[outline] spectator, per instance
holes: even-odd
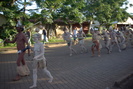
[[[29,45],[31,45],[31,40],[30,42],[31,36],[30,30],[26,30],[28,31],[26,33]]]
[[[43,32],[42,30],[43,36],[43,40],[44,38],[43,43],[46,42],[47,42],[47,33],[45,28],[43,26]]]
[[[77,29],[79,28],[75,27],[75,30],[74,28],[73,33],[74,45],[78,43],[77,38]]]

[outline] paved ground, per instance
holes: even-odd
[[[106,89],[106,87],[112,87],[115,81],[126,75],[131,73],[133,69],[133,48],[127,48],[127,50],[123,51],[120,54],[117,49],[118,48],[114,48],[113,53],[109,54],[106,53],[106,49],[104,48],[102,49],[102,53],[100,58],[96,56],[95,57],[91,57],[90,47],[91,43],[87,40],[86,39],[85,44],[85,46],[89,49],[88,53],[86,53],[80,54],[79,49],[80,51],[79,45],[73,47],[78,51],[78,54],[76,54],[71,57],[69,55],[69,51],[65,44],[46,45],[46,56],[48,63],[48,69],[52,74],[54,78],[53,82],[51,84],[46,81],[48,81],[48,77],[40,70],[38,70],[38,87],[33,89]],[[13,80],[12,82],[12,78],[14,78],[16,74],[16,59],[17,57],[16,50],[13,48],[9,49],[5,49],[11,51],[5,51],[1,49],[0,58],[0,89],[29,89],[29,86],[32,85],[32,55],[31,57],[25,56],[29,69],[30,67],[31,74],[30,76],[24,77],[19,81],[14,82]]]

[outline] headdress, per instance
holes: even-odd
[[[22,24],[20,20],[18,20],[16,26],[17,27],[21,28],[22,32],[24,30],[24,26],[23,28]]]
[[[38,38],[38,40],[41,40],[41,34],[37,33],[32,36],[33,37]]]

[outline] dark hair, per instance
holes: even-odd
[[[24,29],[25,28],[21,27],[21,31],[24,31]]]
[[[22,27],[17,27],[15,28],[20,28],[22,32],[23,30],[24,32],[24,27],[20,26]]]
[[[68,28],[66,27],[64,27],[63,30],[64,31],[68,30]]]

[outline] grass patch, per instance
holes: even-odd
[[[9,43],[4,46],[0,45],[0,48],[7,48],[12,47],[16,47],[16,43]]]
[[[89,39],[89,40],[93,38],[91,37],[87,37],[84,39]]]
[[[87,37],[92,37],[92,34],[88,33],[90,34],[86,34]]]
[[[60,42],[64,42],[64,40],[60,38],[52,38],[54,39],[49,39],[49,43],[55,43]]]
[[[52,38],[54,39],[49,39],[49,43],[53,43],[62,42],[66,42],[61,38]],[[84,39],[92,39],[92,37],[87,37]],[[73,41],[73,38],[72,39]]]
[[[46,43],[52,43],[65,42],[62,38],[52,38],[54,39],[49,39],[49,42]],[[7,46],[0,46],[0,48],[5,48],[12,47],[16,47],[16,43],[9,43],[7,44],[5,45]],[[86,37],[85,39],[89,40],[93,38],[91,37]]]

